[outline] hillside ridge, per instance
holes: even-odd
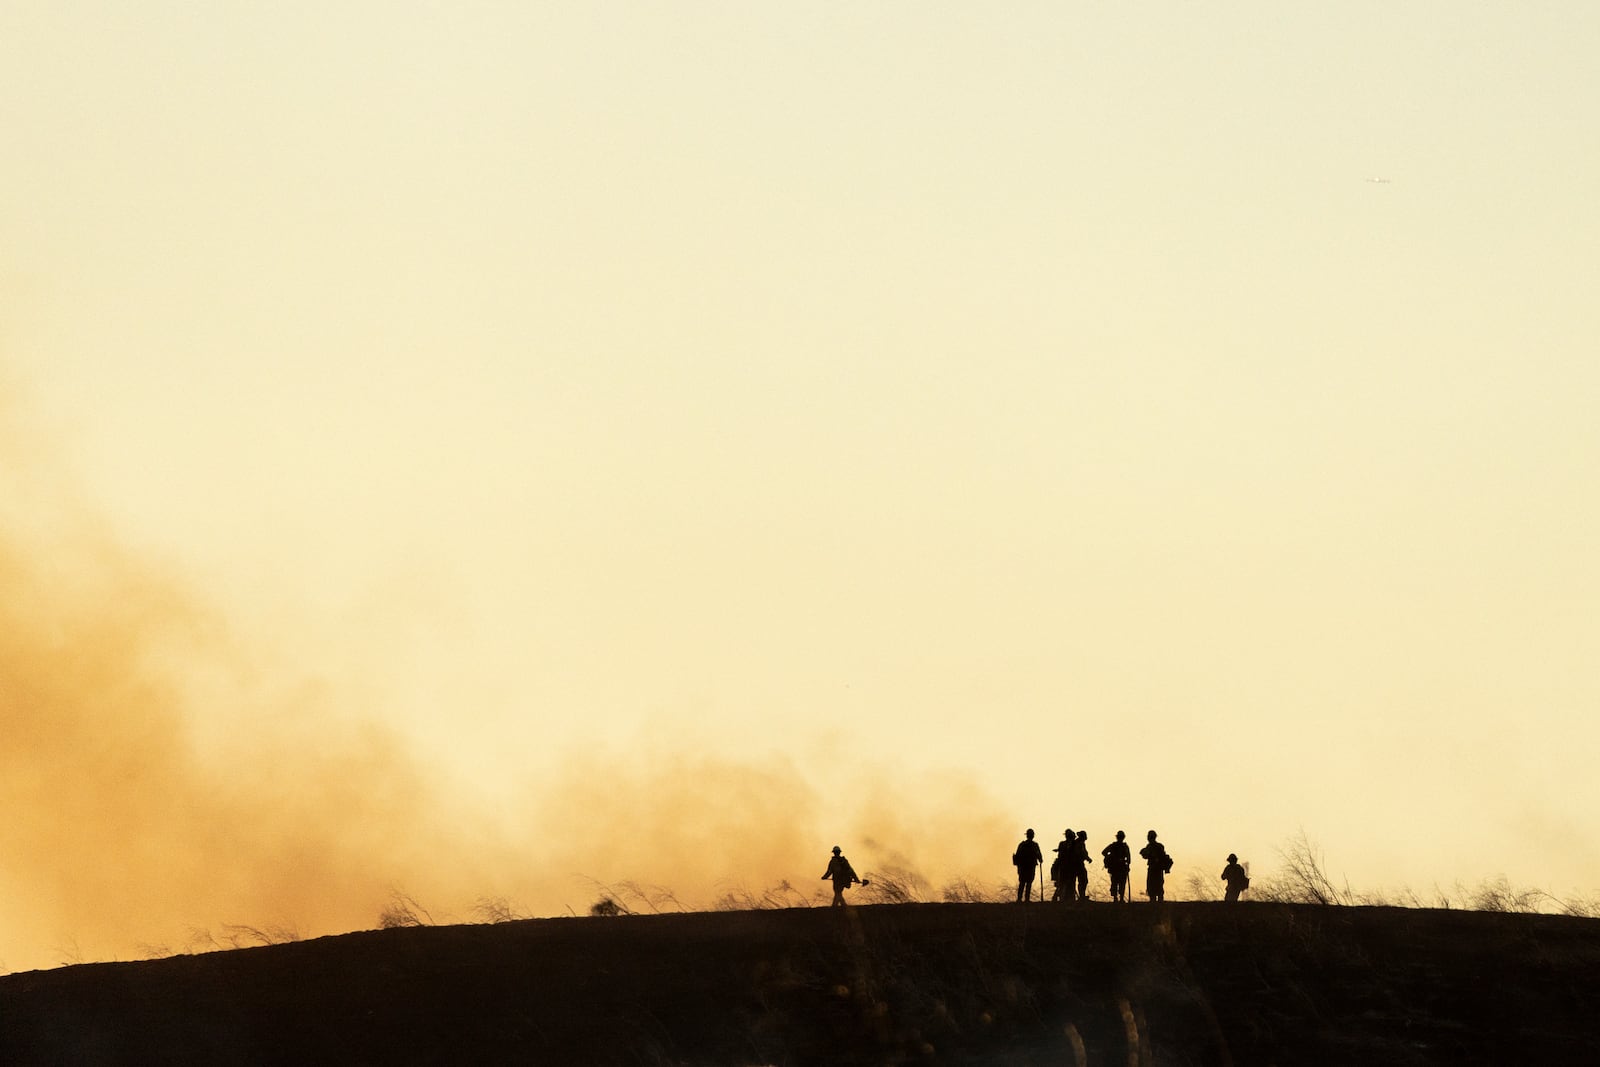
[[[1600,1062],[1600,919],[1395,908],[1189,902],[1116,905],[925,904],[548,919],[356,932],[292,943],[136,962],[87,964],[0,977],[0,1061],[10,1064],[271,1063],[827,1064],[1139,1064]]]

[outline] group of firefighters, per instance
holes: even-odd
[[[1088,852],[1087,831],[1067,829],[1055,849],[1056,855],[1048,874],[1055,887],[1051,901],[1089,900],[1087,865],[1094,863]],[[1013,852],[1012,862],[1018,872],[1017,902],[1031,901],[1036,872],[1044,866],[1043,854],[1031,827]],[[1117,831],[1115,840],[1101,850],[1102,860],[1109,875],[1112,901],[1125,902],[1132,855],[1123,831]],[[1146,895],[1151,901],[1164,901],[1164,881],[1174,862],[1152,829],[1138,855],[1147,862]],[[858,877],[838,845],[821,879],[833,881],[833,907],[844,905],[844,891],[854,884],[868,884]],[[1225,884],[1224,901],[1236,902],[1249,885],[1248,874],[1231,852],[1220,878]],[[1045,900],[1042,887],[1038,899]]]

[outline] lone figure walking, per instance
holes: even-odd
[[[844,892],[854,884],[863,882],[857,876],[849,862],[843,855],[839,845],[832,848],[833,855],[829,862],[827,869],[821,877],[822,880],[832,879],[833,889],[832,907],[841,907],[845,905]]]

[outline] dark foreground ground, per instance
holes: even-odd
[[[1600,921],[1564,917],[1263,904],[1077,905],[958,904],[565,919],[365,932],[284,945],[132,963],[83,965],[0,977],[0,1063],[9,1064],[846,1064],[1600,1064]]]

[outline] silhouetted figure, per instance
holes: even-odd
[[[1150,830],[1147,835],[1148,844],[1140,850],[1140,856],[1146,859],[1148,866],[1146,894],[1151,901],[1164,901],[1164,877],[1171,868],[1173,862],[1162,844],[1157,841],[1156,831]]]
[[[1031,893],[1036,870],[1043,866],[1042,852],[1034,837],[1034,830],[1030,828],[1025,833],[1025,838],[1014,851],[1013,860],[1018,872],[1018,881],[1017,902],[1025,902],[1031,901]]]
[[[1087,832],[1080,829],[1077,834],[1072,851],[1072,871],[1076,885],[1076,895],[1079,900],[1089,900],[1087,866],[1093,862],[1088,853]]]
[[[1050,876],[1055,886],[1051,901],[1073,900],[1074,881],[1069,873],[1069,860],[1072,846],[1075,839],[1074,831],[1069,828],[1064,831],[1063,841],[1054,848],[1056,856],[1051,865]]]
[[[1056,888],[1050,895],[1051,901],[1060,901],[1062,890],[1062,881],[1066,880],[1066,876],[1061,871],[1061,845],[1057,845],[1053,850],[1056,855],[1050,862],[1050,878]],[[1066,841],[1072,839],[1072,830],[1066,830],[1062,835],[1062,845],[1066,845]]]
[[[832,879],[834,892],[831,907],[844,907],[844,891],[860,881],[849,862],[843,855],[839,846],[833,846],[833,855],[829,862],[827,869],[821,877],[822,880]]]
[[[1131,863],[1131,850],[1125,839],[1124,831],[1119,830],[1116,834],[1116,840],[1102,849],[1102,856],[1110,878],[1112,900],[1126,903],[1127,884]]]
[[[1227,865],[1221,873],[1221,878],[1226,884],[1224,902],[1237,902],[1242,892],[1249,888],[1249,878],[1244,868],[1238,863],[1236,854],[1230,853],[1227,859]]]

